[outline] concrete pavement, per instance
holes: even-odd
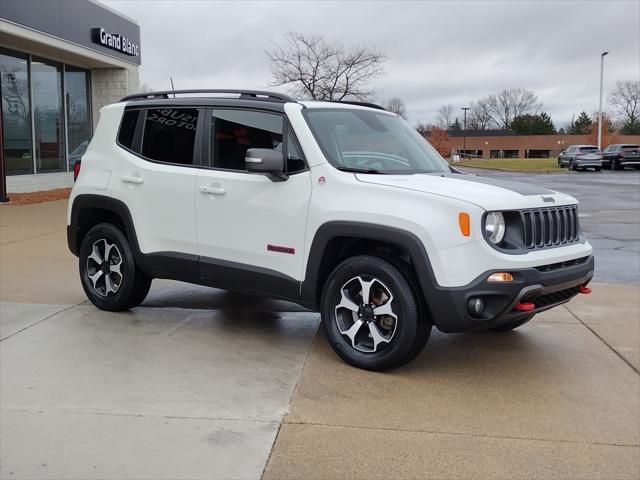
[[[640,290],[634,286],[594,284],[593,294],[541,315],[517,331],[499,334],[434,334],[424,352],[410,365],[388,373],[363,372],[345,365],[333,354],[321,333],[314,338],[320,317],[288,302],[274,302],[176,282],[156,281],[142,306],[124,314],[104,313],[87,304],[77,277],[77,259],[66,251],[64,201],[25,207],[0,207],[0,478],[260,478],[308,478],[637,478],[640,467]]]

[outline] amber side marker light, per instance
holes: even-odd
[[[487,281],[488,282],[492,283],[497,282],[508,282],[513,281],[513,277],[510,273],[506,272],[497,272],[488,276]]]
[[[458,217],[460,229],[463,236],[470,236],[470,218],[468,213],[464,212],[460,212],[459,215],[459,219]]]

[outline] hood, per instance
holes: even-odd
[[[576,199],[570,196],[535,185],[464,174],[446,173],[403,175],[389,175],[363,174],[357,173],[356,178],[361,182],[388,186],[416,191],[453,198],[474,204],[486,210],[500,210],[558,206],[577,203]]]

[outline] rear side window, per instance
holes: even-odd
[[[118,143],[123,147],[132,151],[135,132],[140,110],[125,110],[121,123],[118,136]]]
[[[640,149],[640,146],[636,145],[626,145],[622,146],[622,148],[623,151],[631,151]]]
[[[147,109],[144,125],[141,153],[144,157],[154,161],[184,165],[193,165],[194,159],[194,148],[198,115],[198,109],[182,108],[167,108],[163,109]]]
[[[246,171],[245,158],[247,150],[251,148],[262,148],[283,151],[283,116],[264,112],[237,110],[216,110],[212,112],[211,122],[210,165],[216,168],[241,171]]]

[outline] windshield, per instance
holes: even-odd
[[[594,146],[592,147],[582,147],[578,150],[581,152],[594,152],[598,151],[598,148]]]
[[[316,139],[328,161],[337,168],[345,170],[387,174],[405,174],[443,172],[450,172],[448,164],[418,132],[397,116],[385,112],[357,109],[309,109],[304,111],[305,117]]]

